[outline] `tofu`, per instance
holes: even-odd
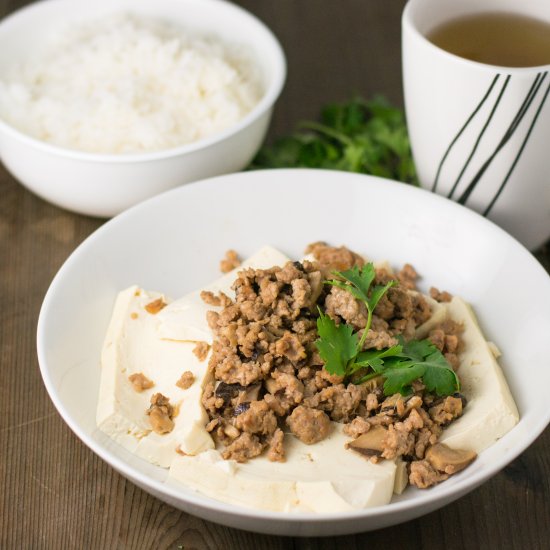
[[[156,314],[148,313],[145,306],[163,295],[133,286],[118,294],[102,353],[102,368],[97,418],[98,427],[125,448],[152,463],[169,469],[168,483],[187,487],[226,503],[280,512],[345,512],[389,503],[394,493],[401,494],[408,482],[406,465],[401,459],[387,460],[374,464],[358,454],[345,450],[345,443],[350,440],[343,432],[343,424],[333,423],[331,436],[314,445],[305,445],[290,433],[285,435],[286,462],[269,462],[265,455],[243,464],[222,458],[205,426],[209,419],[201,403],[203,388],[212,380],[208,370],[208,358],[201,363],[192,351],[198,340],[212,344],[212,333],[206,321],[207,311],[222,309],[204,303],[200,297],[201,290],[233,295],[231,288],[239,270],[248,267],[261,269],[284,264],[290,259],[272,247],[264,247],[240,266],[211,284],[169,304]],[[468,400],[464,415],[444,430],[440,440],[453,448],[473,450],[480,453],[509,431],[520,420],[517,409],[501,369],[496,360],[496,347],[485,340],[471,307],[457,296],[449,303],[439,303],[428,296],[424,296],[432,308],[432,317],[416,330],[416,339],[426,338],[433,328],[447,318],[463,324],[464,347],[458,372],[462,383],[462,392]],[[153,432],[146,413],[152,395],[158,392],[166,396],[177,411],[172,432],[162,435]],[[132,373],[141,373],[154,382],[155,386],[140,393],[135,390],[128,378]],[[184,371],[191,371],[195,377],[193,385],[184,391],[175,384]],[[379,267],[392,268],[386,263],[379,263]]]
[[[453,448],[471,450],[479,453],[486,449],[512,429],[519,422],[519,413],[501,368],[495,359],[494,345],[486,341],[471,306],[461,298],[455,296],[450,303],[445,304],[447,316],[451,319],[464,324],[462,339],[464,343],[464,350],[461,355],[461,363],[457,372],[461,381],[461,392],[466,398],[468,402],[463,415],[444,430],[440,440]]]
[[[97,427],[131,452],[152,463],[169,468],[179,446],[186,453],[194,454],[215,447],[212,439],[204,427],[208,418],[201,401],[203,387],[209,380],[206,361],[200,362],[193,352],[194,343],[162,340],[159,336],[159,315],[147,312],[145,306],[160,297],[159,293],[151,292],[132,286],[118,295],[103,347],[101,362],[101,375],[97,414]],[[161,435],[153,431],[146,413],[152,395],[158,392],[166,396],[178,412],[174,419],[174,428],[170,433]],[[142,392],[136,392],[128,376],[140,372],[154,383],[153,387]],[[196,381],[186,390],[179,388],[176,383],[184,371],[192,371]]]
[[[247,267],[264,268],[285,264],[289,258],[272,247],[264,247],[239,267],[203,289],[190,293],[178,301],[170,303],[156,314],[148,313],[144,306],[163,296],[157,292],[151,292],[132,286],[118,294],[102,351],[100,388],[96,418],[98,428],[131,452],[152,463],[167,468],[177,454],[177,448],[190,456],[214,447],[214,442],[205,428],[209,418],[201,403],[202,391],[211,378],[207,368],[209,356],[201,363],[192,351],[198,341],[212,342],[212,335],[206,320],[206,311],[220,309],[204,303],[200,296],[201,290],[222,291],[232,296],[231,286],[239,270]],[[153,431],[146,413],[152,395],[158,391],[167,397],[179,413],[174,418],[174,429],[168,434],[158,434]],[[138,394],[127,377],[135,373],[141,373],[154,382],[155,386]],[[195,383],[184,391],[175,384],[186,370],[195,375]]]
[[[203,288],[188,294],[182,298],[173,302],[159,313],[159,319],[161,323],[159,333],[161,338],[180,341],[205,341],[211,344],[213,339],[211,331],[206,320],[207,311],[220,311],[222,308],[206,304],[200,297],[201,291],[210,291],[215,294],[221,291],[232,297],[234,294],[231,287],[236,278],[239,271],[248,267],[259,269],[265,269],[275,266],[284,266],[290,259],[279,251],[269,246],[265,246],[235,269]]]
[[[285,435],[286,462],[271,462],[264,456],[257,457],[244,464],[223,460],[217,450],[209,450],[195,457],[178,456],[172,464],[169,474],[170,483],[182,484],[213,498],[232,504],[280,512],[314,512],[318,513],[345,512],[389,503],[393,493],[397,467],[395,461],[384,461],[374,464],[357,454],[346,450],[344,446],[349,439],[342,431],[343,425],[334,423],[332,433],[325,439],[313,445],[306,445],[290,434]]]

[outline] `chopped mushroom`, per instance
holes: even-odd
[[[404,397],[398,393],[389,397],[383,401],[380,407],[380,412],[390,416],[398,415],[401,418],[410,413],[413,409],[417,409],[422,406],[423,402],[421,397],[414,395]]]
[[[367,457],[377,457],[381,455],[384,448],[382,443],[387,434],[387,429],[379,425],[377,425],[372,427],[365,433],[347,444],[347,448],[351,449]]]
[[[443,443],[437,443],[427,449],[425,456],[426,459],[437,471],[450,475],[454,474],[464,469],[476,459],[477,455],[474,451],[468,450],[452,449]]]
[[[225,422],[223,429],[224,433],[231,439],[235,439],[239,436],[241,432],[234,426],[230,424],[226,423]]]
[[[250,403],[258,400],[261,387],[261,383],[256,383],[245,387],[243,391],[239,393],[238,398],[238,404],[240,405],[246,403]]]

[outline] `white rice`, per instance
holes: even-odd
[[[242,47],[223,43],[213,38],[192,35],[167,23],[125,15],[119,15],[61,30],[40,53],[0,77],[0,117],[9,124],[36,138],[59,146],[88,152],[121,154],[162,150],[179,146],[211,136],[237,123],[257,104],[262,94],[259,71]]]

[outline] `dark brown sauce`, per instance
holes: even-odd
[[[550,64],[550,24],[541,20],[517,14],[495,12],[474,15],[460,18],[444,23],[428,33],[427,38],[435,45],[449,52],[464,58],[483,63],[508,67],[529,67]]]

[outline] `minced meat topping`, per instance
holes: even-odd
[[[153,381],[146,377],[143,373],[139,372],[140,373],[135,373],[129,376],[128,378],[132,385],[135,391],[139,393],[143,392],[143,391],[151,388],[155,385]]]
[[[207,342],[201,341],[195,343],[195,345],[192,351],[199,361],[205,361],[208,355],[210,349],[210,345]]]
[[[162,435],[171,432],[174,427],[173,417],[174,415],[174,407],[169,402],[169,398],[160,393],[156,393],[151,398],[151,404],[146,413],[149,417],[149,419],[152,429],[157,433]]]
[[[315,344],[318,337],[316,321],[319,307],[337,323],[346,323],[361,333],[367,323],[367,311],[364,304],[343,289],[323,284],[332,271],[364,265],[362,257],[344,247],[335,248],[322,243],[314,243],[305,251],[314,255],[316,261],[288,262],[285,266],[266,269],[242,269],[234,282],[235,300],[204,293],[204,302],[223,306],[222,311],[208,311],[207,319],[214,336],[209,367],[215,379],[204,388],[202,401],[210,419],[207,428],[221,447],[223,458],[244,462],[267,451],[269,460],[284,461],[284,433],[291,433],[308,445],[322,440],[330,434],[333,422],[345,423],[345,434],[364,442],[377,436],[377,449],[362,450],[350,443],[349,448],[361,452],[372,460],[401,457],[412,464],[424,460],[426,449],[437,442],[443,427],[462,414],[464,400],[458,395],[442,399],[427,393],[420,382],[413,383],[414,394],[384,397],[381,378],[356,385],[326,371]],[[417,273],[411,265],[407,265],[395,275],[384,268],[376,269],[375,284],[383,285],[394,278],[399,283],[388,290],[377,305],[363,349],[382,349],[395,345],[399,335],[406,341],[413,339],[417,328],[431,317],[431,306],[416,289]],[[460,333],[463,328],[455,323],[445,322],[431,331],[428,337],[442,352],[453,367],[457,367],[461,344]],[[411,483],[424,487],[429,479],[438,481],[448,474],[429,476],[430,463],[409,468]]]
[[[224,257],[220,262],[220,271],[223,273],[227,273],[238,267],[241,263],[237,253],[235,250],[227,250]]]
[[[185,390],[192,386],[195,380],[195,378],[194,374],[190,371],[185,371],[181,376],[176,383],[176,387],[177,386],[182,389]]]
[[[167,305],[163,298],[162,297],[157,299],[156,299],[145,305],[145,308],[147,312],[154,315],[161,311]]]

